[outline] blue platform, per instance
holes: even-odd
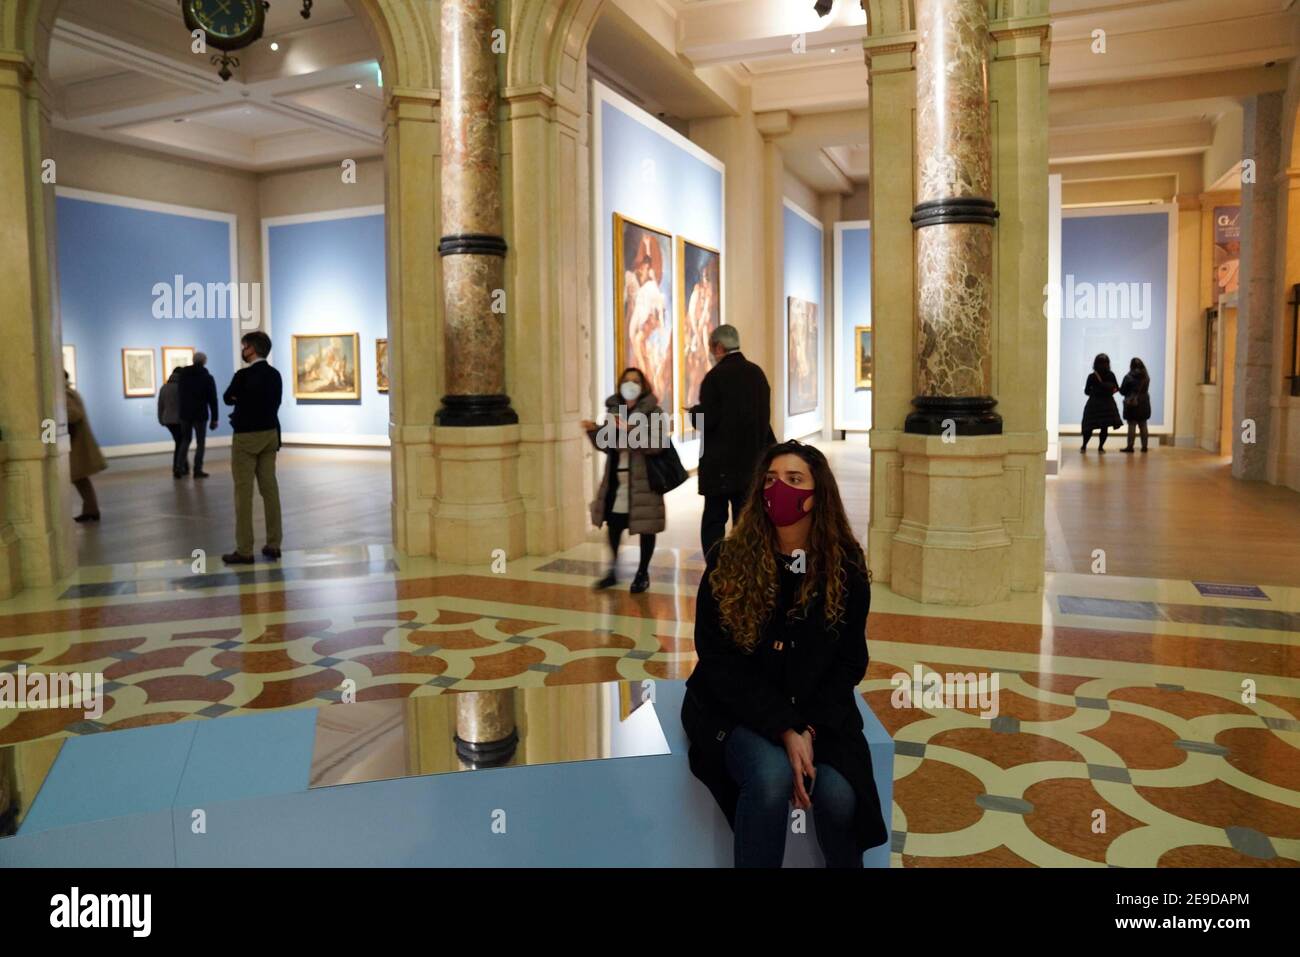
[[[0,840],[0,866],[237,866],[726,867],[732,865],[732,831],[706,789],[691,775],[686,758],[687,743],[678,717],[684,683],[657,681],[654,705],[672,753],[443,774],[307,789],[316,710],[307,709],[100,734],[66,742],[17,837]],[[893,742],[859,696],[882,809],[892,808]],[[809,834],[788,836],[785,866],[818,866],[821,860],[809,814]],[[865,853],[865,866],[888,867],[888,843]],[[202,809],[207,833],[193,833],[194,810]]]

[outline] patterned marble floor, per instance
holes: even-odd
[[[860,690],[896,741],[893,861],[900,866],[1296,866],[1300,859],[1300,590],[1266,585],[1266,600],[1206,599],[1188,582],[1054,573],[1045,592],[970,611],[919,606],[876,586],[868,628],[872,663]],[[286,553],[283,565],[195,575],[186,561],[83,568],[72,581],[0,604],[0,670],[103,672],[107,698],[102,716],[92,722],[80,710],[0,710],[0,745],[338,701],[349,678],[363,701],[480,689],[687,676],[693,665],[692,620],[700,563],[691,549],[660,550],[647,594],[590,591],[603,559],[600,546],[588,543],[560,556],[512,561],[505,572],[408,560],[381,546]],[[899,672],[913,678],[916,667],[942,674],[982,672],[998,679],[997,717],[969,707],[898,707]]]

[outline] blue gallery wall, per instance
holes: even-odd
[[[384,218],[382,214],[350,215],[344,210],[335,218],[296,222],[266,221],[266,256],[270,304],[270,327],[273,343],[272,361],[285,377],[285,393],[280,415],[282,429],[287,435],[312,433],[334,436],[388,436],[389,394],[377,392],[376,339],[387,337]],[[293,334],[359,333],[360,400],[313,400],[293,398],[291,379]]]
[[[230,317],[155,319],[153,288],[157,282],[172,285],[177,274],[187,283],[229,283],[232,279],[231,222],[59,195],[56,200],[58,274],[64,344],[76,347],[78,391],[83,396],[97,441],[105,447],[172,441],[168,432],[156,422],[156,397],[125,398],[123,394],[121,348],[154,348],[156,379],[162,380],[162,346],[188,346],[208,354],[209,367],[221,390],[234,372],[233,329]],[[231,434],[224,415],[216,438]]]
[[[724,244],[724,193],[723,172],[693,153],[653,117],[596,83],[599,118],[600,193],[596,212],[600,285],[604,291],[597,315],[602,319],[604,359],[600,388],[605,395],[614,390],[614,291],[609,285],[614,274],[613,216],[616,212],[656,229],[723,252],[723,271],[727,270]],[[673,263],[674,324],[678,298],[682,293]],[[724,287],[722,322],[729,321]]]
[[[1086,398],[1082,391],[1096,353],[1108,353],[1117,378],[1121,383],[1132,356],[1142,358],[1151,376],[1152,429],[1169,427],[1172,410],[1165,405],[1167,378],[1175,372],[1166,363],[1168,332],[1169,231],[1170,213],[1163,211],[1146,213],[1064,216],[1061,225],[1061,313],[1060,418],[1064,428],[1078,428]],[[1088,318],[1083,297],[1100,284],[1138,284],[1138,291],[1149,290],[1149,313],[1132,304],[1125,315],[1109,316],[1110,307],[1099,303],[1108,296],[1093,296],[1099,304]]]
[[[823,291],[823,231],[792,209],[788,203],[783,206],[784,295],[782,305],[782,327],[780,353],[783,357],[780,384],[772,384],[781,397],[781,413],[785,422],[785,438],[799,438],[822,429],[825,412],[825,398],[828,394],[824,353],[827,324]],[[785,354],[788,348],[788,299],[791,295],[818,304],[818,406],[814,411],[791,417],[787,414],[788,406]]]
[[[869,428],[871,421],[871,390],[856,390],[856,349],[855,327],[860,326],[873,326],[871,307],[871,231],[869,226],[843,228],[840,233],[841,272],[840,305],[842,324],[838,354],[839,364],[834,387],[840,391],[842,416],[845,423],[856,423],[862,428]]]

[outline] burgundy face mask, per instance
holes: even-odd
[[[801,489],[791,486],[778,478],[763,493],[765,508],[774,525],[781,527],[789,526],[797,522],[807,514],[803,509],[804,502],[815,494],[815,489]]]

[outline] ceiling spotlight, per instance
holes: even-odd
[[[834,0],[815,0],[814,9],[819,17],[826,17],[831,11],[834,4]]]
[[[273,41],[270,45],[270,49],[274,52],[278,51],[280,47],[278,43]]]
[[[362,90],[363,86],[360,82],[354,84],[354,89],[358,90]]]

